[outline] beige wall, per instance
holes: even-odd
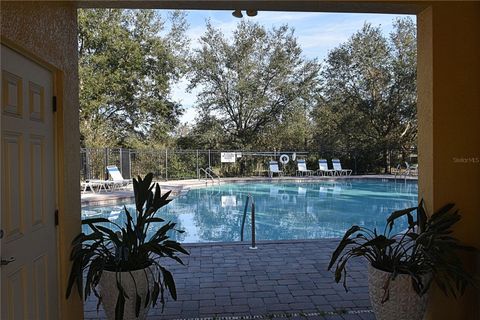
[[[432,211],[449,202],[456,203],[462,214],[462,218],[455,230],[455,234],[465,243],[480,248],[480,168],[480,85],[479,81],[480,69],[480,2],[436,4],[421,13],[418,20],[419,34],[419,104],[418,108],[419,130],[419,163],[421,168],[420,185],[420,195],[425,197],[428,208]],[[476,299],[472,289],[461,301],[447,300],[438,290],[434,290],[428,319],[480,319],[478,293]],[[467,257],[473,270],[475,257]]]
[[[58,236],[60,267],[60,303],[61,319],[79,319],[83,317],[81,303],[78,297],[65,300],[66,282],[68,276],[70,245],[72,238],[80,232],[80,221],[79,158],[78,92],[77,51],[77,32],[76,9],[71,4],[63,5],[58,5],[35,3],[8,3],[1,1],[1,28],[2,42],[18,50],[22,53],[38,59],[56,69],[55,75],[56,81],[56,93],[59,99],[59,108],[56,115],[57,163],[58,182],[57,203],[59,209],[59,221]]]

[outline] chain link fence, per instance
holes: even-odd
[[[412,163],[416,163],[416,150],[402,151],[390,151],[386,156],[385,160],[374,160],[366,155],[357,155],[352,152],[344,152],[323,150],[317,152],[295,151],[257,151],[235,150],[180,150],[174,149],[152,150],[137,150],[118,148],[84,148],[80,149],[81,157],[81,164],[80,173],[82,181],[90,179],[108,179],[108,173],[105,168],[109,165],[117,165],[125,179],[144,175],[152,171],[156,180],[200,179],[202,170],[210,167],[217,176],[225,177],[265,176],[268,172],[268,161],[273,160],[279,160],[280,155],[287,154],[291,160],[281,168],[288,175],[294,175],[297,169],[297,165],[293,158],[306,159],[307,169],[318,170],[318,159],[323,158],[327,159],[340,158],[344,168],[352,169],[354,174],[392,172],[400,164],[404,164],[406,160]],[[235,154],[235,163],[226,163],[221,161],[221,154],[226,152]]]

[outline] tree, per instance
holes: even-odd
[[[165,27],[165,22],[154,10],[85,9],[78,13],[79,31],[79,38],[80,114],[80,126],[83,146],[118,146],[135,147],[146,143],[159,144],[166,143],[166,134],[176,126],[182,110],[178,104],[170,100],[170,85],[185,72],[185,51],[188,47],[185,32],[187,26],[184,13],[175,12],[169,16],[169,31]]]
[[[324,153],[340,156],[352,153],[365,157],[371,162],[380,161],[386,168],[389,152],[393,150],[407,150],[416,144],[417,127],[416,114],[416,44],[415,23],[409,18],[395,20],[394,29],[389,38],[383,36],[380,28],[367,23],[345,43],[337,47],[329,53],[321,73],[322,84],[317,106],[312,114],[316,124],[316,141]]]
[[[258,147],[256,143],[264,132],[285,120],[285,116],[298,108],[305,108],[311,105],[314,95],[314,90],[318,79],[319,65],[316,60],[305,59],[294,35],[294,30],[285,25],[268,31],[262,26],[256,23],[241,21],[237,26],[231,40],[208,22],[206,32],[200,39],[200,48],[195,50],[190,61],[190,89],[198,87],[200,92],[197,98],[199,113],[203,119],[216,120],[222,127],[229,148],[245,148]]]

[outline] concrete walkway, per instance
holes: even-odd
[[[322,240],[269,242],[259,242],[257,250],[250,250],[248,243],[206,244],[196,244],[186,245],[191,255],[184,258],[185,267],[165,260],[164,264],[173,272],[177,287],[178,300],[174,301],[170,298],[167,302],[163,314],[158,306],[150,312],[148,319],[189,319],[193,318],[210,319],[346,319],[375,319],[370,306],[367,282],[366,265],[357,260],[349,268],[348,284],[350,291],[346,292],[341,284],[336,284],[332,273],[326,270],[332,252],[339,240]],[[90,297],[84,308],[85,319],[105,319],[103,309],[97,314],[95,297]]]

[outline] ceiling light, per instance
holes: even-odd
[[[244,17],[243,16],[243,13],[242,15],[241,10],[237,9],[231,14],[235,17],[240,18]]]
[[[258,10],[249,9],[251,10],[246,10],[246,14],[251,17],[256,16],[258,12],[256,11]]]

